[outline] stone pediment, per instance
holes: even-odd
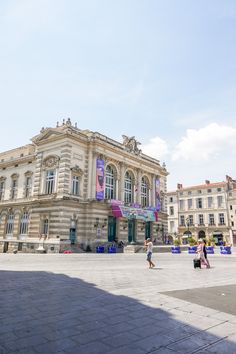
[[[37,144],[38,143],[55,138],[59,137],[64,135],[66,133],[63,131],[58,130],[60,129],[46,128],[42,128],[39,134],[31,139],[33,143]]]

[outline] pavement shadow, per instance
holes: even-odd
[[[147,306],[131,297],[114,295],[98,288],[94,284],[86,282],[78,278],[72,278],[66,275],[47,272],[25,271],[0,271],[0,282],[1,286],[0,299],[0,354],[64,354],[94,354],[98,353],[121,354],[145,354],[149,353],[160,354],[187,353],[213,353],[236,352],[236,342],[230,341],[219,336],[198,330],[194,325],[183,323],[175,319],[166,311]]]

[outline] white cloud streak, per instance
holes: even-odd
[[[203,128],[199,129],[200,130],[188,129],[186,132],[186,136],[182,138],[181,142],[176,145],[175,150],[172,156],[173,161],[182,160],[203,160],[207,161],[208,160],[217,157],[219,153],[226,149],[236,145],[236,130],[234,127],[212,123]]]

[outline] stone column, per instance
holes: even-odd
[[[65,194],[67,195],[70,193],[71,173],[70,169],[71,167],[71,160],[72,146],[68,144],[62,146],[60,161],[59,160],[58,176],[57,193],[60,197],[61,196]]]
[[[34,184],[32,190],[33,188],[33,196],[37,197],[41,192],[40,190],[41,188],[41,172],[42,164],[43,154],[42,152],[38,152],[36,158],[36,164],[34,178]]]
[[[120,186],[118,195],[118,199],[122,201],[124,201],[124,179],[125,169],[126,167],[124,163],[121,163],[120,168]]]

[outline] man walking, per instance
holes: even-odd
[[[146,242],[145,243],[145,244],[147,248],[147,260],[149,264],[149,269],[154,268],[155,266],[155,265],[152,261],[151,259],[152,257],[153,244],[150,238],[147,238]]]

